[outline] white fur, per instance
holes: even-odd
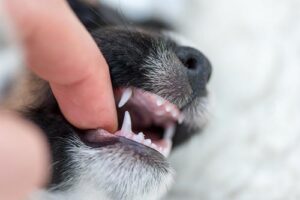
[[[76,182],[75,188],[79,190],[85,189],[88,184],[88,189],[94,188],[94,191],[103,191],[113,197],[113,199],[121,199],[136,200],[143,199],[148,200],[157,199],[166,193],[167,190],[172,182],[172,173],[162,174],[159,172],[152,170],[158,170],[143,163],[133,155],[133,157],[124,153],[122,147],[115,149],[106,148],[97,150],[83,147],[71,149],[74,154],[74,164],[79,164],[76,167],[76,174],[79,176],[75,178]]]
[[[71,174],[67,176],[66,181],[65,181],[48,191],[43,191],[38,193],[33,196],[32,200],[50,200],[54,199],[61,200],[77,200],[81,199],[90,200],[96,200],[101,199],[114,200],[118,199],[127,200],[138,200],[142,199],[149,200],[155,200],[161,198],[166,192],[173,181],[173,171],[168,168],[167,173],[159,170],[162,168],[157,168],[157,163],[153,163],[153,166],[146,163],[126,147],[119,145],[116,147],[110,146],[102,148],[96,149],[85,146],[78,138],[75,137],[69,141],[74,145],[70,145],[68,152],[72,159],[65,168],[66,172]],[[63,187],[68,189],[57,192],[55,189]]]

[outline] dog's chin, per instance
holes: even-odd
[[[82,194],[91,193],[95,193],[91,196],[97,197],[97,194],[103,193],[110,199],[158,199],[166,192],[172,181],[173,175],[173,171],[169,164],[161,153],[152,148],[124,137],[111,134],[103,130],[98,130],[83,134],[80,134],[80,139],[76,136],[72,139],[75,145],[69,148],[68,152],[72,159],[73,173],[77,175],[72,178],[71,182],[76,183],[66,191],[72,193],[77,192]],[[93,137],[97,135],[96,139]]]

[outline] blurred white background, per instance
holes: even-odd
[[[3,11],[1,4],[0,5],[0,103],[2,98],[2,95],[7,92],[8,82],[16,76],[16,71],[22,67],[22,57],[21,52],[17,44],[16,43],[15,37],[10,28],[8,24],[8,20]]]
[[[300,0],[254,0],[250,1],[240,0],[229,0],[225,1],[215,0],[206,1],[202,0],[170,0],[166,1],[152,0],[107,0],[125,12],[143,15],[164,17],[171,22],[175,22],[181,33],[194,42],[210,59],[214,68],[213,77],[210,86],[213,101],[212,118],[207,130],[173,155],[171,160],[176,168],[177,176],[174,187],[166,199],[236,200],[289,200],[300,199],[300,49]]]

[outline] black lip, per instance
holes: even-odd
[[[147,146],[124,137],[118,136],[113,135],[112,137],[108,136],[109,137],[105,137],[100,141],[95,142],[90,142],[85,139],[84,134],[87,134],[85,133],[81,133],[83,134],[79,134],[79,136],[82,142],[86,145],[92,148],[106,148],[110,147],[115,148],[120,148],[121,146],[126,150],[124,151],[129,151],[133,152],[142,156],[152,156],[154,155],[161,158],[165,158],[160,152]]]
[[[94,148],[98,148],[114,145],[118,143],[119,141],[117,137],[102,137],[104,138],[100,141],[96,142],[90,142],[85,139],[84,135],[80,134],[81,135],[80,138],[83,143],[90,147]]]

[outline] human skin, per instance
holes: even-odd
[[[117,127],[117,116],[108,67],[106,62],[97,46],[89,34],[84,28],[64,0],[3,0],[4,7],[15,29],[24,51],[26,64],[36,75],[48,81],[62,111],[67,120],[75,126],[82,129],[102,128],[114,133]],[[28,122],[14,115],[0,112],[0,184],[0,199],[23,199],[35,189],[47,182],[47,178],[50,173],[48,148],[40,130]]]
[[[12,113],[4,113],[3,110],[0,114],[0,164],[1,162],[0,171],[0,199],[15,200],[24,200],[34,190],[44,185],[47,181],[47,177],[50,174],[48,148],[46,141],[39,129],[30,123]]]
[[[111,132],[115,131],[117,127],[117,117],[108,66],[105,60],[93,39],[81,24],[64,0],[6,0],[7,10],[13,21],[25,50],[24,52],[28,67],[39,76],[48,81],[62,111],[67,120],[77,127],[82,129],[103,128]]]

